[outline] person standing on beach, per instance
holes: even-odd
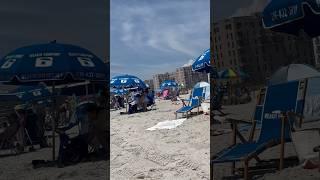
[[[17,105],[15,108],[16,113],[19,123],[19,129],[16,135],[17,137],[17,142],[18,142],[16,146],[17,146],[17,150],[20,152],[22,152],[24,151],[25,141],[25,136],[26,118],[26,113],[25,106],[23,105]]]

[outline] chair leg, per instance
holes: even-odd
[[[232,171],[232,175],[236,175],[235,174],[236,163],[234,162],[232,162],[232,168],[231,166]]]
[[[212,164],[210,160],[210,179],[213,180],[214,179],[213,176],[213,162]]]
[[[249,179],[248,175],[249,176],[248,170],[249,172],[249,167],[248,160],[245,160],[244,165],[244,180],[248,180]]]

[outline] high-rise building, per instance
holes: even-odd
[[[153,79],[148,79],[150,80],[145,80],[144,82],[150,86],[148,87],[152,90],[154,90],[154,86]]]
[[[251,82],[255,84],[264,83],[279,67],[293,63],[301,63],[315,65],[312,40],[307,37],[298,37],[282,33],[277,33],[263,28],[260,14],[254,14],[250,16],[233,17],[219,21],[213,24],[213,35],[212,39],[213,43],[212,47],[215,54],[215,64],[218,70],[226,68],[231,68],[236,71],[242,70],[250,76]]]
[[[203,81],[208,81],[208,77],[206,73],[196,72],[192,71],[192,67],[190,66],[184,66],[186,67],[181,67],[176,69],[176,79],[177,83],[182,84],[185,88],[190,89],[198,82]]]
[[[167,73],[169,72],[162,74],[157,74],[153,76],[153,85],[154,89],[159,89],[162,82],[166,80],[175,80],[175,77],[173,77],[172,73]]]
[[[186,67],[181,67],[176,69],[176,71],[172,72],[169,73],[169,72],[162,74],[157,74],[153,76],[153,88],[155,89],[159,89],[162,82],[166,80],[173,80],[177,82],[179,84],[184,86],[184,88],[190,89],[198,82],[203,81],[207,81],[208,79],[208,77],[206,73],[196,72],[192,71],[192,67],[190,66],[184,66]]]

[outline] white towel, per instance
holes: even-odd
[[[172,120],[168,120],[166,121],[160,122],[156,125],[150,128],[149,128],[145,130],[153,131],[159,129],[172,129],[177,127],[183,123],[186,119],[187,118],[183,118],[183,119]]]

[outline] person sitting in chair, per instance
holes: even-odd
[[[93,146],[98,150],[102,145],[102,149],[106,149],[108,144],[101,139],[108,137],[103,135],[107,132],[106,127],[103,123],[107,124],[106,119],[106,109],[98,106],[94,103],[91,102],[86,104],[86,105],[82,112],[79,112],[78,117],[76,117],[77,121],[72,123],[72,124],[65,128],[61,128],[56,130],[60,135],[60,143],[58,159],[58,166],[62,167],[66,165],[77,163],[84,159],[84,158],[88,157],[88,149],[89,145]],[[71,128],[80,122],[80,127],[79,135],[75,137],[71,138],[65,134],[65,131]]]

